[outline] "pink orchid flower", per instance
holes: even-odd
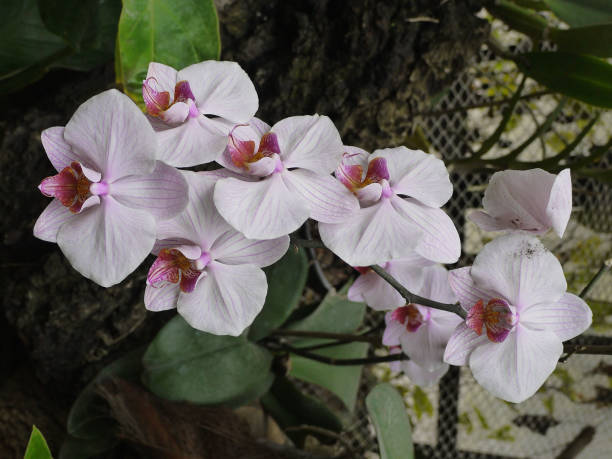
[[[260,268],[272,264],[282,257],[289,245],[288,236],[263,241],[248,239],[229,225],[216,211],[213,201],[213,188],[221,173],[215,172],[196,172],[182,171],[189,185],[189,203],[184,212],[173,219],[160,224],[158,230],[158,242],[154,250],[157,257],[148,274],[145,295],[145,305],[148,310],[158,311],[176,308],[189,324],[196,329],[219,335],[240,335],[253,321],[262,308],[266,297],[267,289],[266,276]]]
[[[572,189],[570,173],[570,169],[565,169],[557,175],[552,174],[541,169],[524,170],[510,170],[494,173],[485,192],[483,202],[484,211],[474,211],[469,214],[468,218],[486,231],[519,230],[540,234],[545,233],[552,228],[558,236],[562,237],[570,217],[572,206]]]
[[[562,342],[583,333],[591,325],[592,313],[588,306],[581,298],[566,292],[567,284],[560,264],[556,257],[547,250],[537,238],[523,233],[512,233],[498,238],[487,244],[475,259],[473,266],[450,271],[449,281],[462,306],[468,313],[467,319],[458,326],[449,341],[444,357],[445,362],[454,365],[469,365],[476,380],[495,396],[514,403],[522,402],[534,394],[553,371],[563,350]]]
[[[103,286],[108,287],[121,281],[143,261],[154,246],[156,235],[156,220],[170,218],[182,211],[187,203],[187,183],[177,170],[155,159],[157,145],[154,132],[146,118],[134,103],[126,96],[115,90],[109,90],[93,97],[80,106],[65,127],[52,127],[42,132],[41,139],[48,157],[58,174],[43,180],[39,188],[44,195],[55,198],[40,215],[34,227],[34,235],[43,240],[57,243],[74,268],[86,277]]]
[[[404,362],[400,367],[415,383],[425,385],[435,383],[446,373],[448,366],[443,360],[444,353],[448,340],[457,326],[462,322],[461,318],[452,313],[431,308],[416,304],[409,304],[388,312],[385,316],[386,328],[383,335],[383,344],[387,346],[400,346],[402,351],[410,358],[410,362]],[[434,265],[423,269],[424,275],[422,286],[416,293],[427,298],[446,303],[452,303],[456,301],[456,297],[450,288],[448,281],[448,271],[440,265]]]
[[[411,360],[397,360],[389,363],[389,366],[392,371],[396,373],[403,373],[415,384],[419,386],[428,386],[436,384],[447,372],[449,368],[448,364],[443,364],[430,371],[424,367],[420,366]],[[389,352],[391,354],[397,354],[401,353],[401,346],[391,346]]]
[[[451,197],[453,189],[443,162],[432,155],[402,147],[378,150],[371,155],[357,147],[346,147],[342,162],[334,175],[359,199],[360,209],[342,222],[325,222],[319,225],[320,236],[327,247],[351,266],[364,266],[383,263],[388,260],[403,258],[415,251],[424,258],[441,263],[452,263],[458,260],[461,249],[459,235],[450,218],[440,207]]]
[[[169,66],[153,62],[149,64],[147,78],[143,82],[143,95],[150,121],[157,132],[160,145],[158,158],[176,167],[187,167],[206,163],[217,159],[227,145],[227,134],[233,125],[248,122],[258,109],[258,96],[251,80],[236,62],[203,61],[178,71]]]
[[[230,132],[228,147],[218,161],[229,170],[243,175],[243,179],[232,177],[220,180],[216,184],[214,196],[215,205],[221,214],[232,226],[252,239],[269,239],[289,234],[299,228],[308,218],[331,223],[341,222],[358,209],[358,202],[350,192],[330,175],[341,159],[343,148],[338,131],[327,116],[291,116],[271,126],[255,118],[246,126],[237,126]]]
[[[405,304],[405,300],[396,290],[369,267],[354,267],[361,274],[350,287],[347,295],[349,300],[364,303],[376,310],[387,310],[399,307]],[[413,252],[409,257],[389,261],[380,265],[411,292],[417,292],[422,288],[424,275],[423,268],[435,264],[429,260],[425,259]]]

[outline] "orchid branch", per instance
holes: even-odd
[[[412,293],[403,286],[390,274],[381,267],[377,265],[373,265],[369,267],[399,292],[402,297],[409,303],[413,303],[457,314],[459,316],[464,320],[467,316],[466,311],[461,307],[459,303],[451,304],[438,302]]]
[[[609,271],[612,266],[612,259],[609,259],[604,261],[604,262],[598,271],[580,293],[579,297],[584,299],[603,275],[608,271]]]
[[[395,354],[391,354],[384,356],[378,356],[362,358],[337,358],[324,356],[297,348],[285,343],[281,344],[281,348],[294,354],[300,356],[326,364],[340,366],[350,366],[372,364],[405,360],[409,360],[408,356],[402,353]]]
[[[378,337],[369,336],[362,334],[350,334],[314,331],[298,330],[291,330],[279,329],[271,332],[271,335],[308,338],[317,338],[341,340],[349,342],[366,342],[372,344],[378,344]]]

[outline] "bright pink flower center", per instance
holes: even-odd
[[[178,102],[182,102],[189,105],[189,116],[197,116],[200,114],[194,104],[195,98],[190,88],[189,82],[184,80],[176,83],[175,88],[173,101],[171,103],[170,93],[166,91],[157,91],[155,87],[158,82],[153,76],[143,82],[143,87],[142,92],[148,115],[159,117],[163,117],[163,113],[169,109],[173,105]]]
[[[413,304],[409,304],[407,305],[396,309],[391,313],[391,318],[405,326],[407,331],[411,332],[415,332],[426,320],[423,316],[418,308]]]
[[[380,157],[374,159],[369,162],[367,171],[364,178],[363,173],[363,168],[361,165],[341,164],[336,170],[336,176],[348,189],[354,193],[358,190],[367,186],[373,183],[379,183],[389,180],[389,174],[385,158]],[[349,157],[353,156],[345,153],[345,157]]]
[[[83,173],[81,166],[78,162],[72,162],[70,166],[65,167],[59,174],[43,179],[39,186],[40,191],[46,196],[56,198],[73,213],[78,213],[86,199],[91,196],[90,189],[92,183]]]
[[[210,256],[207,254],[208,260],[203,266],[201,260],[202,256],[197,260],[190,260],[183,255],[178,249],[162,249],[159,253],[157,258],[151,267],[146,278],[150,286],[157,288],[162,287],[170,283],[174,284],[179,283],[181,291],[188,293],[192,292],[201,273],[210,260]],[[198,264],[203,267],[198,270]]]
[[[505,300],[498,298],[493,298],[485,306],[483,300],[480,300],[469,310],[466,321],[467,326],[475,331],[478,335],[482,335],[483,327],[486,328],[487,336],[490,341],[499,343],[504,341],[509,334],[515,324],[514,315],[509,305]]]
[[[236,138],[233,131],[237,128],[246,125],[238,125],[232,131],[229,136],[228,150],[232,161],[234,165],[245,170],[249,171],[249,165],[265,157],[271,157],[275,154],[280,155],[280,149],[277,137],[275,133],[269,132],[263,135],[260,140],[258,150],[255,152],[255,142],[252,140],[243,141]],[[279,160],[275,168],[275,173],[279,167],[279,162],[282,171],[282,162]]]

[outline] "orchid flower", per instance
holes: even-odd
[[[339,133],[329,118],[323,115],[289,117],[271,127],[258,119],[252,119],[248,126],[237,126],[230,132],[228,147],[218,161],[228,169],[243,175],[243,179],[232,177],[219,180],[215,187],[214,202],[221,215],[235,228],[251,239],[269,239],[289,234],[297,229],[309,218],[324,222],[335,223],[343,221],[358,209],[358,203],[355,197],[330,175],[339,162],[343,151]]]
[[[234,124],[248,122],[258,109],[258,96],[251,80],[238,64],[234,62],[204,61],[190,66],[178,71],[169,66],[153,62],[149,64],[147,76],[143,83],[143,96],[150,121],[157,132],[160,145],[158,158],[176,167],[186,167],[206,163],[217,159],[227,145],[227,134]]]
[[[218,172],[182,172],[189,185],[189,203],[184,212],[173,219],[160,224],[158,230],[158,242],[154,250],[157,257],[148,274],[145,295],[145,307],[153,312],[175,308],[193,328],[218,335],[240,335],[253,321],[262,308],[266,297],[267,289],[266,276],[260,268],[272,264],[283,256],[289,245],[288,236],[262,241],[248,239],[229,225],[217,212],[213,203],[213,191],[215,183],[219,178]]]
[[[93,97],[79,107],[65,127],[52,127],[42,132],[41,139],[48,157],[58,174],[43,180],[39,188],[44,195],[55,198],[40,215],[34,227],[34,236],[46,241],[56,242],[73,267],[86,277],[105,287],[119,283],[144,260],[153,247],[156,239],[156,219],[169,219],[184,209],[187,203],[187,183],[177,170],[155,159],[156,139],[152,128],[138,107],[126,96],[115,90],[109,90]]]
[[[396,373],[404,373],[415,385],[422,386],[429,386],[438,383],[441,378],[446,374],[449,368],[449,364],[443,364],[430,371],[424,367],[420,366],[411,360],[398,360],[389,363],[389,366],[392,371]],[[391,346],[389,350],[389,354],[398,354],[402,352],[400,346]]]
[[[545,233],[552,228],[558,236],[562,237],[569,220],[572,207],[572,189],[570,173],[570,169],[565,169],[557,175],[552,174],[541,169],[524,170],[510,170],[494,173],[485,192],[483,202],[484,211],[474,211],[469,214],[468,218],[486,231],[519,230],[540,234]]]
[[[498,238],[487,244],[475,259],[473,266],[450,271],[449,281],[463,308],[468,312],[467,319],[456,328],[447,346],[444,361],[453,365],[469,365],[476,380],[495,396],[518,404],[533,395],[553,371],[563,350],[562,342],[583,333],[591,324],[592,314],[587,304],[577,296],[566,292],[567,284],[560,264],[556,257],[547,250],[537,238],[523,233],[512,233]]]
[[[406,300],[394,288],[369,267],[354,267],[361,274],[351,286],[348,291],[348,299],[357,302],[363,302],[376,310],[389,310],[404,305]],[[389,261],[380,265],[384,269],[410,291],[415,292],[420,290],[423,283],[424,267],[430,266],[435,263],[421,257],[414,252],[409,257]]]
[[[342,222],[325,222],[319,225],[320,236],[326,246],[351,266],[364,266],[383,263],[389,260],[404,258],[414,251],[426,259],[442,263],[452,263],[458,260],[461,249],[459,235],[450,218],[440,207],[451,197],[453,189],[444,163],[432,155],[402,147],[378,150],[371,155],[359,148],[346,147],[342,163],[336,170],[336,178],[359,199],[360,209]]]
[[[457,326],[462,322],[460,317],[452,313],[431,308],[416,304],[409,304],[388,312],[385,316],[386,328],[383,335],[383,344],[387,346],[400,346],[402,351],[410,358],[411,365],[401,365],[401,369],[417,384],[430,384],[438,381],[446,372],[448,366],[443,360],[445,348],[450,337]],[[424,277],[422,286],[417,293],[421,296],[445,303],[452,303],[456,301],[456,297],[451,290],[448,281],[448,273],[446,269],[438,264],[424,269]]]

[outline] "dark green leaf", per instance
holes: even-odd
[[[272,356],[267,350],[245,339],[245,337],[219,336],[198,331],[189,326],[182,317],[176,316],[164,327],[149,346],[143,358],[144,371],[143,380],[146,386],[158,396],[171,400],[181,400],[205,404],[222,404],[239,405],[258,397],[268,390],[274,378],[270,370]]]
[[[376,430],[381,457],[381,459],[412,459],[414,456],[410,424],[402,397],[391,385],[385,383],[377,386],[370,392],[366,398],[366,407]]]
[[[536,40],[542,39],[544,32],[548,26],[547,21],[541,16],[529,9],[523,8],[507,0],[499,0],[487,3],[487,10],[495,17],[501,20],[513,29],[525,34]]]
[[[308,261],[303,249],[295,250],[290,248],[282,259],[271,266],[264,268],[268,283],[268,289],[265,303],[261,312],[256,318],[250,328],[248,336],[250,340],[257,341],[265,337],[274,329],[282,325],[298,304],[307,279],[308,271]]]
[[[110,450],[117,444],[117,440],[115,436],[111,438],[101,434],[98,438],[82,439],[67,435],[67,436],[62,444],[59,455],[59,459],[88,459]]]
[[[558,17],[573,27],[577,27],[612,22],[612,2],[609,0],[543,0]]]
[[[348,409],[352,411],[354,407],[360,380],[362,366],[335,366],[298,356],[292,354],[290,375],[299,379],[322,386],[334,393],[341,399]],[[315,311],[304,319],[291,325],[289,329],[298,330],[344,333],[353,332],[361,325],[365,311],[365,304],[350,301],[345,297],[348,285],[337,293],[329,293]],[[317,350],[313,352],[322,356],[337,358],[362,358],[367,355],[368,343],[354,342],[346,344]],[[298,339],[291,344],[296,347],[302,347],[326,343],[331,340],[319,339]]]
[[[557,44],[560,51],[565,51],[578,54],[585,54],[600,57],[612,57],[612,22],[605,24],[600,24],[581,27],[564,30],[552,28],[549,32],[551,40]]]
[[[117,74],[118,83],[122,84],[126,93],[138,102],[142,101],[141,91],[142,81],[146,76],[148,66],[150,62],[159,62],[173,67],[178,70],[192,64],[211,59],[218,59],[220,52],[220,44],[218,20],[213,0],[124,0],[118,28],[119,64],[120,70]]]
[[[52,456],[45,439],[40,431],[33,425],[32,430],[24,457],[24,459],[52,459]]]
[[[602,60],[592,57],[562,52],[534,52],[521,55],[521,59],[517,60],[518,65],[524,73],[554,91],[561,93],[592,105],[608,108],[612,108],[612,65]]]

